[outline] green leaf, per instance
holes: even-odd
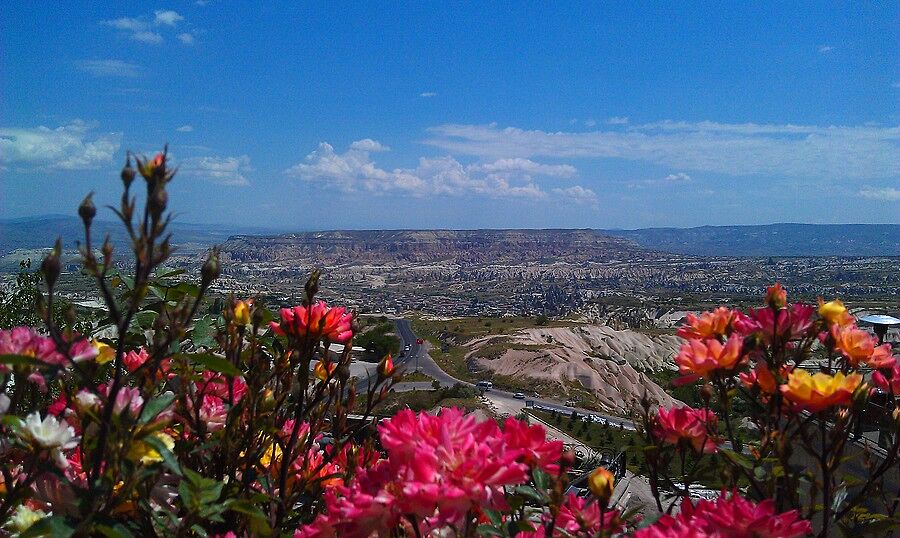
[[[143,329],[148,329],[152,327],[153,323],[156,319],[158,317],[158,313],[152,310],[143,310],[136,313],[134,317],[136,323]]]
[[[546,473],[539,469],[535,469],[533,472],[533,477],[534,483],[536,488],[543,491],[547,489],[549,481]]]
[[[174,393],[166,392],[148,402],[143,411],[138,421],[139,424],[146,424],[154,419],[174,401],[175,397]]]
[[[215,328],[213,324],[213,320],[208,316],[204,316],[195,322],[191,334],[191,340],[195,346],[212,347],[216,344],[214,337],[215,333]]]
[[[229,376],[240,376],[241,372],[225,358],[211,354],[184,354],[183,356],[193,363],[202,366],[204,369],[209,370]]]
[[[66,524],[65,519],[61,516],[54,515],[42,519],[35,523],[22,533],[18,535],[21,538],[36,538],[40,537],[63,538],[68,538],[74,534],[74,530]]]
[[[42,363],[33,357],[21,355],[9,354],[5,354],[0,356],[0,364],[4,364],[14,366],[28,365],[29,366],[36,366]]]
[[[719,448],[720,452],[731,462],[740,466],[748,470],[751,470],[755,467],[752,461],[744,455],[735,451],[725,448]]]
[[[250,518],[250,522],[251,534],[255,536],[268,536],[272,534],[272,530],[268,525],[265,513],[257,506],[245,500],[237,500],[228,505],[229,510],[246,515]]]
[[[520,485],[515,487],[514,490],[516,493],[528,498],[537,502],[542,502],[544,499],[544,495],[531,486]]]
[[[479,525],[476,531],[477,535],[482,536],[503,536],[503,533],[494,527],[490,525]]]

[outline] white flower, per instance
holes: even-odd
[[[101,402],[98,396],[86,389],[83,389],[77,393],[74,398],[74,402],[76,407],[80,412],[84,412],[85,410],[98,408]]]
[[[50,415],[41,420],[39,412],[35,411],[27,416],[21,429],[19,435],[24,441],[39,449],[49,449],[51,457],[59,468],[64,469],[68,467],[68,463],[62,451],[75,448],[78,444],[79,439],[76,435],[72,426],[60,421],[55,417]]]
[[[9,408],[11,402],[9,397],[5,394],[0,394],[0,417],[5,415]]]
[[[16,534],[24,532],[33,525],[45,517],[50,515],[40,510],[33,510],[24,505],[19,505],[4,527]]]
[[[60,422],[56,417],[49,415],[42,420],[39,412],[35,411],[28,415],[25,420],[22,433],[23,439],[38,447],[49,449],[71,449],[78,445],[78,440],[72,427],[64,422]]]

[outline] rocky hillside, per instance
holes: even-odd
[[[674,369],[673,358],[681,343],[675,335],[650,336],[630,330],[617,330],[601,325],[587,325],[575,327],[537,328],[524,329],[502,337],[493,336],[477,339],[469,343],[470,350],[466,356],[470,367],[487,370],[500,375],[523,378],[531,378],[558,383],[564,393],[568,384],[575,383],[587,390],[609,411],[623,413],[646,393],[661,405],[674,405],[675,401],[665,390],[638,370]]]

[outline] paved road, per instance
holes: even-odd
[[[420,372],[439,381],[442,386],[451,386],[456,383],[477,388],[474,384],[456,378],[443,371],[429,355],[427,343],[420,345],[416,343],[417,339],[408,320],[397,318],[395,322],[398,335],[401,339],[403,348],[410,346],[403,359],[398,359],[397,363],[406,365],[407,371],[414,372],[417,366]],[[529,398],[526,400],[549,410],[554,410],[561,413],[570,414],[574,411],[581,415],[591,415],[599,417],[610,424],[616,426],[621,424],[624,429],[631,430],[635,429],[633,421],[599,413],[589,410],[565,405],[557,401],[543,398]],[[525,406],[526,399],[518,399],[514,397],[514,393],[496,389],[490,389],[485,394],[497,407],[501,414],[507,414],[514,415],[520,412]]]

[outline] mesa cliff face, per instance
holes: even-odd
[[[476,264],[531,261],[544,264],[556,262],[602,261],[650,255],[651,251],[639,247],[629,240],[608,236],[592,230],[438,230],[400,231],[333,231],[271,236],[233,236],[222,245],[222,251],[230,259],[243,262],[263,261],[272,262],[296,259],[327,265],[338,265],[350,262],[380,264],[428,263]]]

